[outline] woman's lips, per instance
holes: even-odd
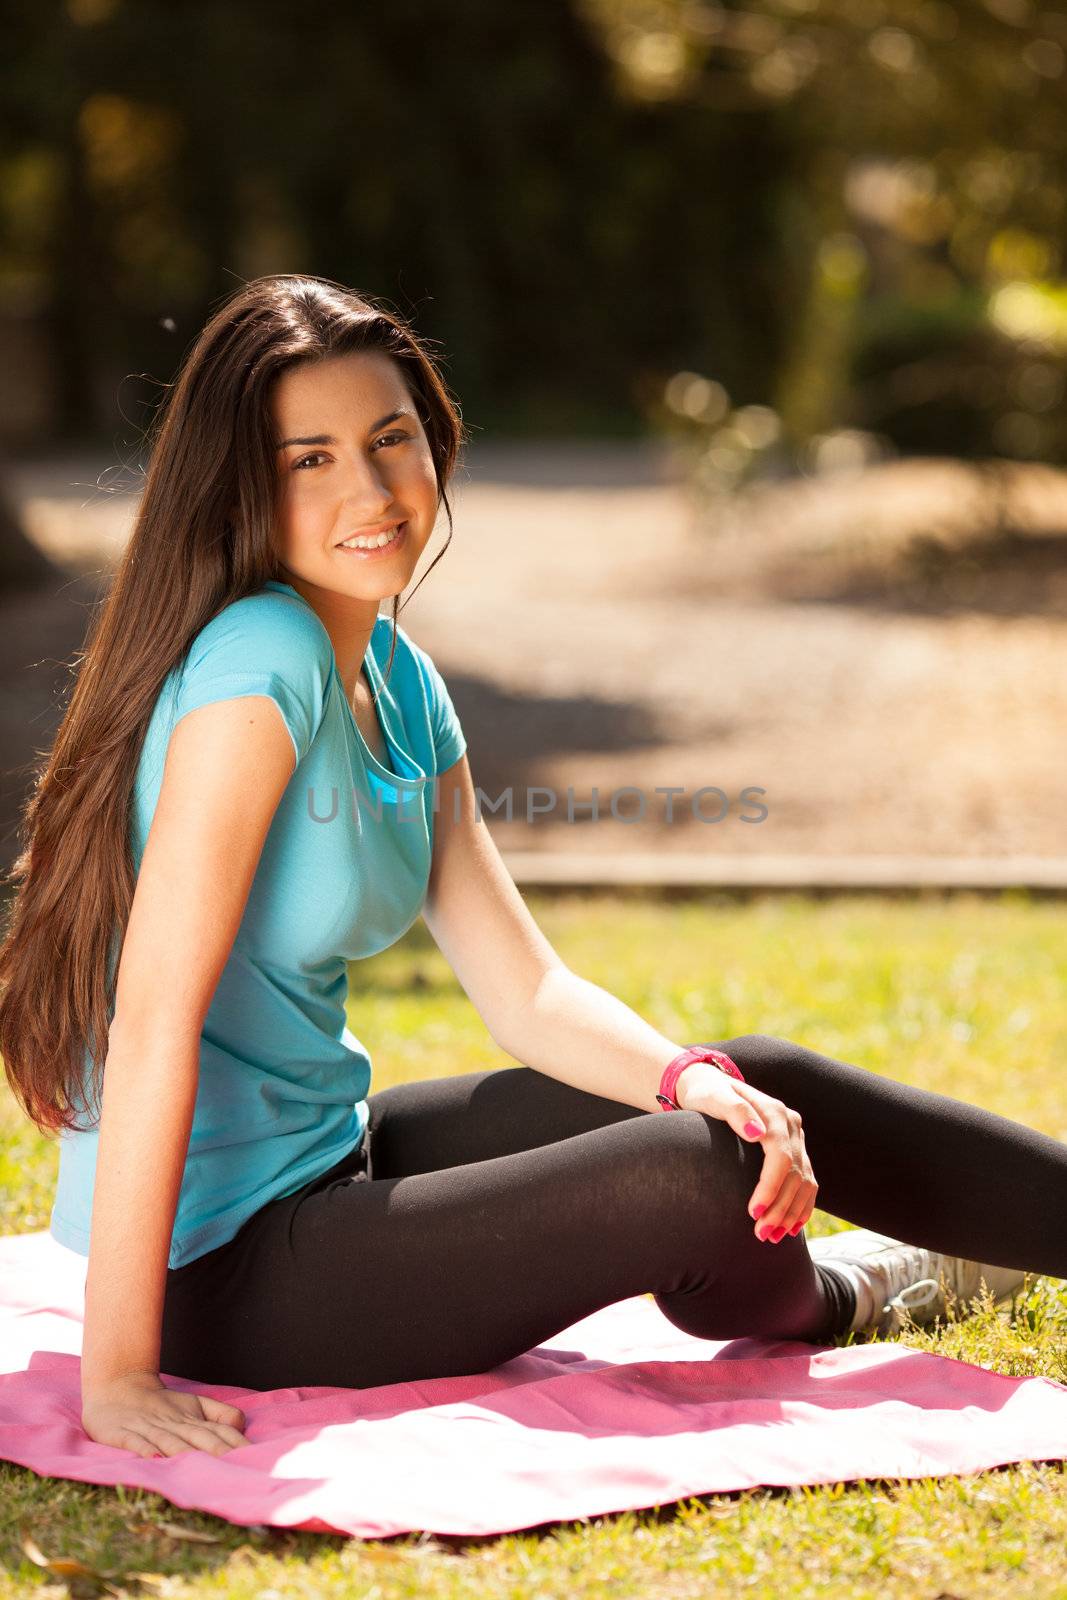
[[[344,555],[370,559],[387,556],[397,551],[404,543],[407,536],[408,526],[407,521],[402,521],[399,525],[394,534],[388,543],[370,548],[362,548],[338,544],[337,549]]]

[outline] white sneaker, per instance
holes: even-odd
[[[851,1331],[880,1334],[897,1332],[911,1320],[922,1326],[945,1312],[949,1293],[965,1305],[981,1293],[983,1280],[996,1301],[1006,1298],[1022,1285],[1027,1275],[1026,1270],[998,1267],[944,1255],[866,1230],[852,1229],[807,1241],[811,1259],[840,1270],[856,1290],[857,1308]]]

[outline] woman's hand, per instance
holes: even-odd
[[[195,1447],[219,1455],[248,1442],[240,1430],[246,1421],[241,1410],[211,1397],[167,1388],[156,1373],[133,1371],[95,1385],[83,1399],[81,1424],[91,1440],[131,1451],[142,1457],[172,1456]]]
[[[780,1101],[728,1075],[710,1063],[700,1062],[689,1065],[677,1079],[675,1097],[682,1109],[693,1109],[728,1123],[742,1140],[761,1143],[766,1154],[760,1178],[747,1207],[756,1224],[756,1236],[777,1243],[787,1234],[796,1235],[810,1218],[818,1188],[805,1147],[800,1115]]]

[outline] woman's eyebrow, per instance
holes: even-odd
[[[322,434],[314,436],[294,437],[283,441],[277,448],[282,449],[292,446],[335,445],[338,441],[332,435]],[[374,423],[368,432],[373,434],[393,421],[403,418],[415,419],[415,414],[408,408],[398,408]]]

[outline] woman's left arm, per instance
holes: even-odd
[[[499,1047],[523,1064],[580,1089],[650,1112],[659,1110],[655,1096],[664,1067],[686,1047],[660,1033],[615,996],[573,972],[556,953],[530,913],[477,809],[467,755],[438,777],[432,869],[423,915],[431,934]],[[765,1154],[761,1176],[748,1205],[760,1232],[769,1221],[800,1225],[809,1218],[817,1189],[805,1151],[799,1117],[780,1102],[704,1063],[695,1063],[680,1073],[675,1092],[680,1105],[725,1121],[747,1142],[762,1142]]]
[[[657,1111],[655,1095],[664,1068],[685,1046],[665,1037],[613,995],[572,971],[561,959],[535,921],[505,865],[482,817],[476,814],[474,790],[466,754],[439,777],[432,868],[423,915],[430,932],[498,1046],[524,1064],[581,1089],[649,1111]]]

